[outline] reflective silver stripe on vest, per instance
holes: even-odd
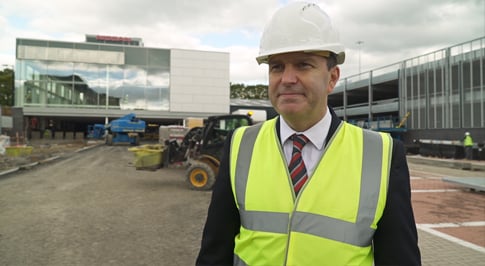
[[[240,258],[238,258],[240,257],[236,255],[238,254],[234,254],[233,261],[234,259],[233,264],[235,266],[247,266],[247,264]]]
[[[245,210],[245,201],[246,195],[245,195],[247,184],[247,180],[253,149],[257,136],[261,128],[262,123],[258,124],[247,128],[246,129],[243,134],[239,148],[238,156],[236,164],[235,180],[236,192],[236,197],[239,203],[240,210]],[[241,220],[244,218],[241,214]]]
[[[237,160],[235,177],[236,187],[236,197],[238,201],[241,221],[241,225],[245,228],[249,229],[258,228],[258,231],[272,232],[287,233],[289,221],[289,217],[287,213],[251,211],[246,211],[244,203],[245,204],[247,181],[252,154],[255,142],[262,125],[261,123],[246,129],[242,137]]]
[[[291,231],[296,231],[342,242],[357,246],[369,246],[371,242],[375,230],[370,227],[374,219],[377,207],[379,197],[381,176],[381,168],[376,166],[382,165],[382,152],[383,142],[379,133],[363,130],[363,158],[361,187],[357,219],[356,223],[352,223],[325,216],[303,212],[295,212],[292,218]],[[242,137],[236,167],[236,174],[235,178],[236,186],[236,197],[238,201],[240,209],[241,225],[249,230],[275,233],[288,233],[289,218],[287,213],[252,211],[246,211],[244,206],[246,195],[246,190],[249,171],[249,163],[251,159],[254,145],[261,126],[259,125],[247,128]],[[335,134],[339,134],[340,127]]]

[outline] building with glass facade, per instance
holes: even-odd
[[[211,115],[228,114],[230,105],[229,54],[224,52],[216,52],[176,49],[145,48],[140,38],[115,37],[86,35],[86,42],[66,42],[46,40],[16,39],[15,106],[21,108],[25,126],[30,130],[43,130],[53,121],[58,131],[84,131],[87,124],[100,123],[134,112],[141,119],[162,124],[178,123],[188,117],[207,117]]]
[[[477,39],[456,45],[423,55],[342,79],[329,97],[329,105],[333,106],[339,116],[344,119],[361,126],[379,130],[401,133],[404,141],[409,143],[415,140],[423,139],[444,140],[462,140],[464,132],[470,132],[476,142],[485,144],[485,37]]]

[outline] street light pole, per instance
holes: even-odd
[[[359,63],[359,67],[358,72],[360,77],[361,71],[361,45],[365,42],[360,40],[356,42],[358,46],[358,54],[359,60],[358,65]]]

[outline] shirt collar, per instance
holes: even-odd
[[[307,130],[303,132],[298,132],[292,129],[286,122],[282,116],[280,116],[280,133],[282,145],[295,133],[300,134],[305,134],[305,136],[309,138],[310,142],[320,151],[323,147],[329,131],[331,122],[331,116],[328,106],[327,111],[324,117],[316,124]]]

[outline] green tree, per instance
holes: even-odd
[[[268,99],[268,87],[269,86],[260,84],[256,85],[249,85],[247,86],[243,84],[239,84],[238,83],[234,84],[230,84],[230,98],[249,99]]]
[[[14,104],[14,72],[12,69],[6,68],[2,71],[0,71],[0,105],[3,106],[13,106]]]
[[[236,99],[240,98],[244,98],[244,91],[245,87],[244,84],[230,84],[230,98]]]

